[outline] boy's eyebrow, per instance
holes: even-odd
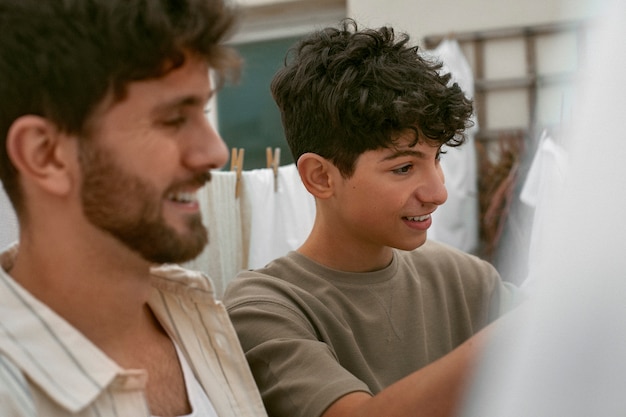
[[[403,150],[397,150],[381,159],[381,163],[382,162],[395,159],[401,157],[406,156],[410,156],[422,159],[426,158],[426,154],[425,154],[421,151],[413,149],[405,149]]]

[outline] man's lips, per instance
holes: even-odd
[[[192,179],[176,187],[167,193],[166,198],[170,201],[185,204],[195,204],[198,202],[197,193],[199,189],[211,180],[211,173],[207,171],[198,174]]]

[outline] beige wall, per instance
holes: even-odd
[[[425,36],[444,33],[536,24],[567,20],[574,20],[584,18],[595,9],[597,3],[590,0],[469,0],[347,0],[347,14],[368,26],[375,26],[383,24],[391,24],[400,30],[408,32],[416,39],[421,39]]]
[[[347,0],[347,15],[356,19],[363,26],[375,27],[388,24],[400,31],[410,33],[414,42],[423,46],[423,39],[427,36],[479,31],[585,20],[594,15],[599,7],[597,0],[470,0]],[[485,117],[481,127],[492,130],[529,128],[531,118],[528,92],[521,88],[488,93],[483,104]],[[537,71],[541,76],[576,72],[582,65],[581,49],[574,33],[560,36],[543,37],[537,41]],[[484,77],[493,80],[512,79],[526,76],[526,59],[523,38],[488,43],[485,47]],[[573,113],[571,107],[575,100],[575,91],[571,85],[552,85],[538,89],[535,114],[535,126],[553,126],[568,121],[567,117]],[[475,69],[472,50],[465,49],[467,59]]]
[[[602,0],[362,0],[347,0],[347,11],[349,16],[354,18],[363,25],[373,27],[388,24],[401,31],[408,32],[416,43],[424,46],[423,39],[427,36],[541,25],[565,22],[590,20],[601,12]],[[488,93],[482,103],[486,122],[479,127],[497,131],[530,128],[531,141],[525,143],[526,149],[531,150],[532,139],[536,142],[538,131],[544,127],[566,128],[581,111],[575,107],[580,104],[574,76],[574,81],[570,83],[537,87],[535,106],[535,126],[531,128],[528,91],[521,89],[509,89]],[[502,240],[496,243],[498,248],[493,262],[505,279],[520,283],[525,277],[529,234],[528,213],[516,197],[509,211],[501,214],[508,216]],[[537,74],[549,76],[554,74],[584,71],[587,65],[591,68],[598,64],[588,62],[586,54],[595,47],[586,40],[581,40],[574,34],[566,34],[559,36],[543,36],[536,42]],[[527,64],[523,39],[511,39],[485,44],[485,55],[484,77],[497,80],[524,77]],[[470,64],[475,68],[471,51],[465,51]],[[493,141],[491,149],[497,150],[499,141]],[[523,170],[517,184],[523,184],[524,176]],[[567,139],[557,135],[557,139]],[[509,167],[503,163],[503,169]]]
[[[334,25],[344,16],[354,17],[362,26],[378,26],[388,23],[401,31],[408,32],[416,43],[422,44],[424,36],[514,27],[582,20],[593,15],[598,7],[599,0],[356,0],[234,0],[248,10],[244,24],[234,38],[233,42],[248,42],[304,34],[326,25]],[[528,110],[529,104],[526,92],[519,90],[490,93],[484,106],[486,113],[484,127],[491,129],[523,128],[528,126],[531,117]],[[548,75],[576,70],[580,65],[578,45],[574,35],[540,39],[537,45],[538,60],[537,64],[539,73]],[[513,78],[526,75],[524,44],[517,39],[507,42],[494,42],[486,47],[487,60],[485,64],[486,76],[492,79]],[[570,114],[569,103],[573,102],[573,92],[568,86],[564,88],[551,86],[538,92],[536,121],[541,125],[549,125],[562,121],[564,115]],[[467,59],[474,68],[472,50],[466,50]]]
[[[363,26],[377,26],[388,24],[400,31],[408,32],[416,43],[423,45],[423,38],[427,36],[546,24],[583,20],[594,15],[600,7],[597,0],[353,0],[234,0],[247,10],[246,17],[240,31],[234,36],[233,42],[248,42],[304,34],[327,25],[334,25],[344,16],[354,17]],[[490,92],[482,106],[485,114],[482,127],[490,130],[528,128],[533,118],[528,93],[522,89]],[[579,43],[574,34],[553,37],[543,37],[537,41],[537,70],[540,76],[574,72],[580,68],[581,62]],[[510,79],[526,76],[526,57],[522,39],[513,39],[502,42],[492,42],[485,47],[485,77],[491,79]],[[575,91],[568,85],[550,85],[539,89],[535,103],[535,125],[549,126],[566,121],[567,116],[572,114],[571,105],[575,100]],[[464,47],[470,66],[475,67],[473,51]]]
[[[244,7],[262,6],[271,4],[282,3],[287,2],[292,0],[237,0],[237,3]]]

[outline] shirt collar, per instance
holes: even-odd
[[[31,380],[61,406],[74,413],[90,404],[123,370],[84,336],[61,317],[19,285],[6,271],[11,269],[18,250],[17,243],[0,254],[0,353],[8,358]]]
[[[0,253],[0,355],[5,355],[31,380],[61,406],[73,413],[83,410],[111,385],[128,389],[144,388],[146,379],[145,372],[138,370],[124,370],[74,327],[18,284],[6,271],[11,269],[18,252],[17,243]],[[178,337],[160,299],[164,293],[173,293],[199,304],[215,303],[214,293],[209,279],[198,272],[190,271],[177,265],[164,265],[152,268],[152,284],[155,289],[149,304],[172,338],[179,343]]]

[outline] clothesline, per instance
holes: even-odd
[[[312,227],[315,216],[315,201],[301,182],[296,166],[292,164],[251,170],[212,171],[212,181],[200,191],[199,200],[203,217],[209,229],[209,243],[201,255],[184,266],[205,272],[213,281],[217,296],[221,297],[228,282],[241,270],[264,267],[271,260],[298,248],[304,242]],[[274,153],[272,161],[276,161]],[[242,162],[236,157],[237,163]],[[241,155],[237,150],[237,156]]]
[[[238,198],[241,192],[241,181],[244,163],[245,148],[232,148],[231,153],[231,159],[230,170],[236,172],[236,178],[235,197]],[[280,154],[281,150],[277,147],[273,149],[270,147],[266,147],[266,154],[267,168],[272,169],[274,176],[274,191],[278,191],[278,169],[280,165]]]
[[[271,260],[298,248],[308,236],[315,218],[315,202],[302,183],[295,164],[280,166],[280,149],[266,148],[267,168],[244,170],[244,149],[236,148],[231,150],[231,171],[212,171],[212,181],[198,193],[203,218],[209,230],[209,243],[199,257],[184,265],[205,273],[213,280],[216,296],[220,297],[229,281],[241,270],[262,267]],[[437,210],[433,226],[429,232],[429,237],[471,252],[477,239],[475,173],[473,146],[464,146],[450,150],[442,162],[449,194],[448,203]],[[433,52],[441,55],[448,68],[460,82],[466,64],[458,45],[448,44]]]

